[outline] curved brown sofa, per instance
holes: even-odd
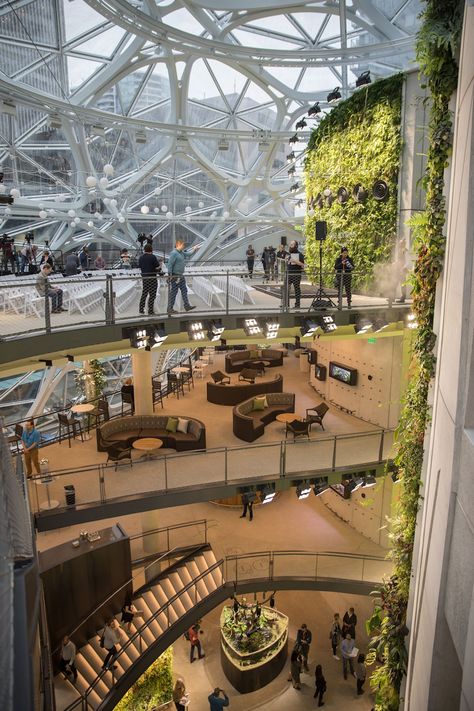
[[[250,350],[245,350],[243,351],[236,351],[226,354],[225,359],[225,369],[226,373],[240,372],[247,361],[249,364],[252,359],[250,355]],[[283,352],[275,349],[261,349],[255,348],[254,350],[260,353],[258,357],[253,358],[253,360],[259,361],[264,360],[269,362],[268,367],[275,367],[283,365]]]
[[[283,378],[280,373],[271,380],[258,381],[253,384],[248,382],[240,382],[228,385],[217,384],[211,381],[207,383],[207,400],[212,403],[222,405],[235,405],[247,399],[256,395],[270,393],[281,393],[283,390]]]
[[[235,406],[233,410],[233,433],[239,438],[248,442],[252,442],[263,434],[265,429],[265,425],[275,420],[276,415],[287,412],[293,412],[295,407],[295,394],[282,392],[280,393],[270,393],[266,394],[268,405],[266,409],[258,411],[253,410],[253,397]]]
[[[161,439],[164,447],[175,449],[179,451],[206,449],[206,433],[204,423],[194,418],[185,417],[189,422],[187,434],[179,432],[170,432],[166,430],[168,415],[135,415],[110,419],[96,429],[98,451],[109,451],[110,447],[116,447],[125,443],[130,447],[137,438],[154,437]]]

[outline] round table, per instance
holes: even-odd
[[[190,373],[190,369],[189,367],[177,366],[173,368],[172,367],[172,372],[177,374],[179,376],[183,373]]]
[[[60,503],[59,501],[50,498],[49,485],[53,480],[53,479],[48,472],[39,480],[34,481],[38,485],[45,485],[46,489],[47,500],[39,505],[39,510],[44,511],[51,510],[59,507]]]
[[[292,422],[296,420],[301,421],[303,418],[299,416],[294,412],[289,412],[291,413],[282,413],[277,415],[275,419],[277,421],[286,425],[286,423]]]
[[[163,446],[163,442],[161,439],[150,437],[145,438],[140,438],[134,441],[132,445],[133,449],[144,452],[144,454],[141,456],[146,459],[150,458],[152,453]]]
[[[72,413],[77,414],[83,416],[90,414],[91,412],[95,410],[95,406],[90,403],[81,403],[71,407],[70,409]],[[91,439],[91,435],[83,425],[83,438],[87,441]]]
[[[244,367],[249,368],[253,368],[259,372],[265,373],[265,368],[271,366],[271,361],[259,359],[255,359],[251,360],[244,361]]]

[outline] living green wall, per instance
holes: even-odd
[[[172,698],[173,682],[172,668],[173,656],[173,650],[170,646],[144,673],[129,690],[115,707],[116,711],[152,711],[155,707],[168,702]]]
[[[355,285],[368,287],[375,263],[387,261],[391,254],[396,235],[397,219],[397,192],[401,147],[400,131],[403,76],[400,74],[364,87],[339,104],[323,118],[311,135],[305,165],[305,180],[308,205],[328,188],[336,199],[339,187],[344,186],[350,193],[349,201],[342,205],[335,199],[331,206],[315,207],[315,214],[305,216],[306,247],[305,258],[310,270],[319,268],[319,244],[315,239],[315,220],[325,220],[328,226],[328,237],[324,246],[323,267],[325,272],[332,274],[335,260],[342,245],[347,245],[360,276],[354,275]],[[386,202],[376,202],[371,193],[373,183],[380,178],[389,185],[390,196]],[[369,197],[363,205],[352,198],[353,185],[361,183],[369,192]]]

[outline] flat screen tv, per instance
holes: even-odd
[[[344,383],[348,385],[355,386],[357,383],[357,376],[358,372],[357,370],[336,362],[329,362],[329,373],[330,377]]]
[[[327,370],[326,366],[316,364],[315,369],[315,376],[317,380],[321,381],[325,381],[327,376]]]
[[[311,349],[309,350],[308,351],[308,362],[312,365],[316,365],[317,361],[317,351]]]

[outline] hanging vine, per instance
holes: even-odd
[[[417,40],[417,57],[422,75],[429,90],[430,113],[429,134],[429,148],[423,186],[426,192],[425,211],[411,221],[417,258],[410,278],[413,297],[413,310],[418,326],[413,345],[410,379],[398,429],[397,453],[395,461],[402,483],[402,492],[392,525],[391,548],[394,570],[392,577],[383,583],[380,590],[382,605],[367,624],[369,632],[378,631],[372,640],[372,645],[383,662],[371,676],[371,685],[376,691],[375,711],[396,711],[399,707],[400,686],[407,667],[407,656],[405,638],[407,634],[406,619],[416,521],[419,505],[425,434],[430,414],[428,400],[429,389],[435,372],[434,348],[436,339],[433,329],[436,288],[443,267],[445,248],[444,226],[445,222],[444,174],[452,150],[452,116],[447,106],[457,85],[458,66],[456,60],[462,25],[463,2],[450,0],[440,3],[435,0],[428,0],[421,16],[422,22]]]

